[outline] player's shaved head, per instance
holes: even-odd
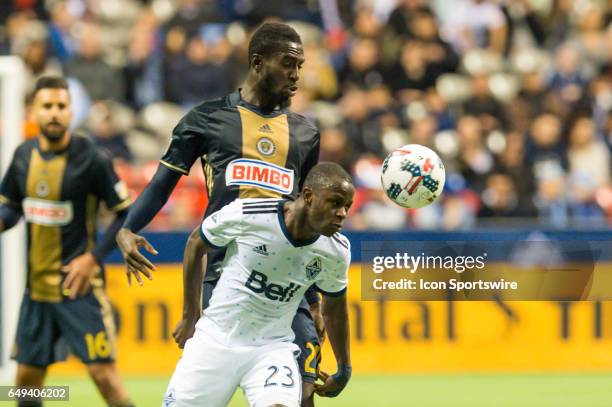
[[[253,34],[249,43],[248,52],[249,61],[252,61],[253,54],[258,54],[266,57],[280,51],[288,43],[296,43],[301,44],[301,39],[297,32],[290,26],[283,23],[273,22],[269,22],[261,25]]]
[[[313,167],[308,174],[304,183],[304,188],[308,187],[313,191],[333,188],[345,181],[352,185],[352,180],[350,175],[338,164],[331,162],[321,162]]]

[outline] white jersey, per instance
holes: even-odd
[[[226,256],[221,268],[221,277],[214,290],[210,303],[198,325],[199,329],[215,331],[215,336],[222,342],[229,345],[258,345],[294,340],[294,335],[291,329],[292,321],[304,292],[312,285],[325,295],[341,295],[346,291],[350,258],[350,243],[346,237],[338,233],[330,237],[320,235],[308,241],[294,241],[289,234],[284,221],[283,206],[284,201],[273,199],[238,199],[204,219],[200,230],[203,240],[211,247],[227,247]]]

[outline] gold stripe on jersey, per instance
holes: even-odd
[[[37,301],[54,302],[60,302],[62,298],[60,292],[62,256],[61,226],[47,226],[30,223],[30,244],[28,258],[30,267],[29,284],[32,299]],[[62,184],[68,154],[62,154],[45,161],[39,153],[37,149],[33,149],[31,154],[26,183],[26,196],[28,197],[53,201],[60,201]]]
[[[244,107],[238,106],[238,110],[240,114],[242,127],[242,157],[264,161],[283,167],[285,167],[289,149],[289,126],[286,113],[273,117],[269,118],[259,115]],[[277,198],[282,197],[280,193],[257,187],[241,185],[240,187],[239,198]],[[274,146],[270,149],[272,153],[264,155],[257,147],[258,143],[262,143],[262,139],[268,139]]]
[[[19,204],[17,204],[10,200],[10,199],[3,195],[0,195],[0,204],[2,204],[16,208],[20,207],[19,206]]]
[[[111,304],[102,286],[95,286],[91,289],[100,306],[102,315],[102,319],[105,329],[107,335],[108,343],[111,349],[110,352],[110,357],[116,358],[116,328],[113,316]]]
[[[131,201],[129,198],[125,200],[111,208],[108,209],[113,212],[117,212],[125,209],[129,207],[131,203]]]
[[[96,221],[96,217],[98,204],[98,200],[95,195],[89,194],[86,199],[86,204],[85,223],[87,234],[87,251],[91,252],[95,246]],[[96,271],[91,281],[94,286],[103,284],[99,266],[96,266]]]
[[[188,171],[173,165],[163,160],[160,160],[160,163],[174,171],[186,175],[188,175]]]
[[[214,183],[213,170],[207,159],[207,155],[203,155],[201,159],[203,172],[205,178],[207,191],[209,195],[212,194],[213,186],[214,188]]]

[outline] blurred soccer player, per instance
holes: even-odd
[[[73,135],[68,131],[72,116],[71,103],[66,80],[58,77],[44,77],[39,79],[34,90],[32,114],[40,129],[38,138],[24,142],[17,149],[0,187],[0,232],[13,227],[22,215],[27,223],[28,238],[27,285],[20,311],[15,345],[12,356],[18,362],[16,386],[42,386],[49,364],[66,359],[68,347],[84,363],[103,397],[110,406],[132,406],[115,364],[115,328],[110,305],[104,290],[103,258],[114,246],[115,235],[124,220],[129,201],[126,187],[116,176],[110,159],[96,149],[88,139]],[[96,243],[95,218],[100,200],[118,215],[101,240]],[[22,406],[41,406],[40,402],[18,404]]]
[[[177,407],[226,406],[238,386],[242,387],[251,407],[298,407],[300,403],[300,377],[295,354],[299,348],[292,342],[291,320],[305,291],[312,286],[324,294],[323,311],[330,341],[338,367],[338,373],[325,378],[325,383],[317,387],[317,394],[334,398],[343,390],[351,375],[349,348],[349,327],[346,294],[348,269],[350,262],[350,242],[339,231],[353,201],[354,189],[349,175],[338,164],[322,163],[313,168],[306,179],[302,194],[294,201],[267,199],[239,199],[207,217],[201,225],[201,234],[191,237],[186,249],[184,265],[184,285],[183,318],[173,334],[177,343],[185,349],[167,389],[163,405]],[[228,247],[220,279],[210,299],[210,305],[200,319],[199,287],[202,283],[202,256],[212,247]]]
[[[134,204],[124,226],[116,237],[126,262],[128,281],[133,277],[142,284],[141,273],[151,279],[152,263],[138,251],[140,246],[155,254],[155,249],[142,237],[135,234],[151,221],[165,203],[181,175],[186,175],[195,161],[201,158],[207,181],[207,189],[210,196],[206,216],[217,211],[237,198],[295,198],[302,185],[304,177],[317,162],[319,153],[319,131],[301,116],[290,111],[288,107],[296,91],[301,67],[304,61],[303,49],[299,35],[290,26],[280,23],[266,23],[256,30],[249,43],[249,72],[243,88],[225,97],[200,104],[189,112],[174,129],[171,142],[152,180]],[[296,342],[302,350],[299,362],[304,380],[304,406],[312,406],[313,384],[317,377],[320,346],[312,315],[318,322],[317,327],[321,337],[323,330],[318,294],[311,290],[307,296],[310,309],[304,300],[294,319]],[[225,249],[212,249],[208,257],[208,269],[204,290],[204,309],[218,280],[220,266],[225,254]]]

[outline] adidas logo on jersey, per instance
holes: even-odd
[[[273,132],[270,126],[267,123],[263,125],[257,130],[260,132],[267,133],[269,134],[274,133]]]
[[[292,299],[295,293],[302,286],[291,283],[286,287],[284,287],[278,284],[268,283],[268,277],[263,273],[253,270],[252,271],[245,285],[248,288],[255,293],[259,294],[263,293],[265,297],[273,301],[288,302]]]
[[[257,246],[253,248],[253,251],[261,255],[268,256],[269,254],[267,250],[267,245],[263,244],[264,245]]]

